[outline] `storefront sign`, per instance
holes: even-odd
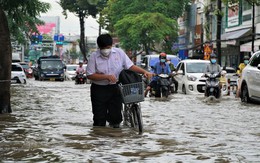
[[[227,21],[227,26],[229,27],[238,26],[239,24],[239,4],[237,3],[235,4],[229,5],[228,9],[226,10],[228,10]]]

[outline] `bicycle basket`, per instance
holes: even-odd
[[[123,100],[123,103],[127,104],[128,103],[134,103],[144,101],[144,86],[143,82],[137,82],[139,83],[134,83],[122,85],[119,86]]]

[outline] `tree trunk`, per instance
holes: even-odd
[[[249,54],[250,58],[251,56],[254,52],[254,47],[255,33],[255,4],[253,1],[252,8],[253,8],[252,11],[252,16],[253,14],[252,19],[252,38],[251,53]]]
[[[86,51],[85,36],[85,24],[84,26],[85,22],[84,20],[85,18],[85,14],[81,12],[79,13],[80,27],[80,32],[81,30],[80,35],[80,40],[79,44],[81,52],[84,58],[84,61],[87,62]]]
[[[0,56],[1,60],[0,58],[0,114],[6,113],[10,113],[12,112],[10,102],[10,86],[11,72],[11,68],[12,56],[11,47],[10,34],[8,26],[7,18],[3,10],[0,9]]]
[[[217,26],[216,41],[217,39],[216,45],[217,49],[218,61],[221,66],[221,55],[222,57],[221,52],[221,28],[222,20],[222,16],[220,12],[221,12],[221,2],[222,4],[221,0],[218,0],[217,3],[217,5],[219,13],[217,15]]]

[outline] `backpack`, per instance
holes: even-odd
[[[121,71],[119,75],[119,82],[123,84],[123,85],[125,84],[129,84],[133,83],[142,82],[142,76],[137,73],[133,71],[128,69],[125,69]]]

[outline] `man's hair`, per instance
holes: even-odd
[[[97,39],[97,43],[99,48],[103,48],[108,46],[112,46],[113,42],[112,37],[108,34],[101,34]]]

